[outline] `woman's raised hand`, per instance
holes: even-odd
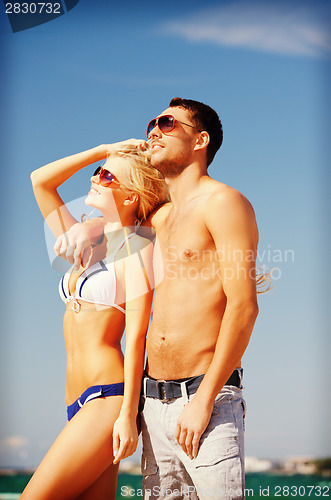
[[[140,149],[144,150],[148,149],[149,145],[147,141],[145,140],[130,138],[132,139],[129,139],[111,144],[105,145],[106,150],[110,153],[114,150],[120,149],[127,146],[134,146]]]

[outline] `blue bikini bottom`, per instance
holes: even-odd
[[[93,399],[111,396],[122,395],[124,394],[124,382],[119,383],[104,385],[93,386],[84,391],[80,397],[73,403],[67,407],[67,411],[68,421],[70,421],[77,412],[89,401]]]

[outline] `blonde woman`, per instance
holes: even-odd
[[[119,460],[132,454],[136,448],[138,437],[136,422],[141,381],[143,370],[145,337],[149,321],[153,290],[151,263],[152,242],[133,231],[136,225],[158,206],[168,200],[168,193],[162,175],[150,166],[150,151],[138,141],[133,140],[109,145],[103,145],[51,163],[33,172],[31,178],[35,196],[41,211],[53,233],[58,237],[77,223],[58,194],[57,188],[82,168],[106,158],[105,164],[95,172],[91,179],[91,187],[85,203],[101,211],[105,222],[104,238],[93,249],[87,267],[69,271],[60,281],[60,295],[66,305],[64,320],[64,334],[67,352],[67,382],[65,399],[68,407],[68,422],[46,455],[21,496],[21,500],[60,500],[76,498],[87,500],[115,499]],[[119,343],[126,328],[126,346],[124,359]]]

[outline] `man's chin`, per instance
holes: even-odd
[[[154,158],[154,160],[152,155],[151,162],[151,166],[156,169],[162,173],[164,173],[164,169],[162,167],[162,162],[156,160],[158,159]]]
[[[176,164],[170,163],[167,161],[162,162],[162,161],[157,162],[157,161],[153,162],[153,157],[151,163],[155,169],[156,169],[161,173],[162,173],[165,178],[174,178],[178,176],[184,169],[185,168],[176,168]]]

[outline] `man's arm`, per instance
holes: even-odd
[[[216,250],[220,250],[225,247],[229,250],[220,263],[220,268],[223,290],[226,297],[226,307],[212,361],[194,398],[186,405],[177,422],[176,435],[177,440],[185,452],[192,458],[197,456],[200,438],[209,423],[215,398],[222,388],[233,371],[239,364],[248,344],[258,312],[256,292],[255,265],[255,256],[257,248],[258,235],[254,212],[248,201],[236,190],[216,192],[210,199],[206,207],[206,213],[205,220],[207,228],[215,243]]]
[[[57,256],[62,257],[70,263],[73,264],[75,269],[79,269],[81,265],[85,268],[90,258],[93,246],[99,243],[103,239],[105,225],[103,217],[99,217],[80,223],[75,223],[69,230],[58,237],[54,246],[54,250]]]
[[[79,269],[81,264],[84,268],[89,260],[93,246],[99,243],[103,239],[105,225],[103,217],[97,217],[82,223],[78,223],[73,225],[70,230],[58,237],[54,246],[54,250],[57,256],[62,257],[70,263],[74,264],[74,268]],[[169,209],[170,202],[155,209],[141,225],[137,231],[139,235],[152,241],[155,239],[155,225],[160,224]]]

